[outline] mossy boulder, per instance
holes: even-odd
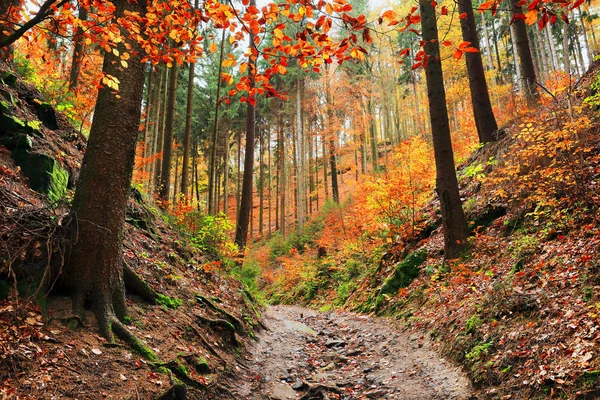
[[[36,100],[33,104],[37,115],[43,125],[49,129],[54,130],[58,129],[58,125],[56,112],[54,108],[48,103],[40,102]]]
[[[27,125],[25,122],[14,116],[3,113],[0,116],[0,136],[10,136],[22,133],[26,133],[27,129]]]
[[[377,296],[375,303],[375,311],[377,311],[382,303],[385,296],[391,296],[396,294],[400,288],[406,288],[419,274],[419,268],[426,259],[427,257],[427,250],[416,251],[408,255],[402,262],[397,265],[393,275],[386,280],[382,286]]]
[[[5,101],[0,101],[0,115],[2,115],[7,114],[10,110],[11,107],[9,103]]]
[[[32,140],[28,135],[24,134],[18,134],[13,136],[0,138],[0,144],[11,150],[21,149],[22,150],[32,150]]]
[[[69,175],[60,165],[56,160],[49,156],[44,154],[32,153],[25,150],[17,149],[12,152],[12,157],[25,175],[29,180],[29,186],[34,190],[40,193],[47,195],[50,202],[56,203],[66,194]]]
[[[1,78],[3,83],[9,86],[12,86],[16,84],[17,80],[17,75],[10,71],[6,71],[2,76],[2,78]]]

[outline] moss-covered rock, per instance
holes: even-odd
[[[0,136],[10,136],[22,133],[26,133],[27,129],[27,126],[25,122],[14,116],[3,113],[0,116]]]
[[[32,150],[32,140],[28,135],[24,134],[17,134],[17,135],[6,137],[0,138],[0,144],[11,150],[21,149],[22,150]]]
[[[31,153],[29,151],[17,149],[12,152],[12,157],[17,164],[28,178],[30,187],[37,192],[47,195],[49,200],[53,203],[57,202],[66,194],[69,175],[60,165],[56,160],[49,156],[43,154]]]
[[[1,78],[3,83],[9,86],[12,86],[16,84],[17,80],[17,75],[10,71],[6,71],[2,76],[2,78]]]
[[[383,301],[384,297],[396,294],[400,288],[404,288],[410,285],[410,283],[419,275],[419,268],[426,259],[427,257],[427,250],[421,250],[409,254],[402,262],[398,264],[393,275],[385,281],[380,290],[375,301],[375,311],[378,311]]]
[[[37,115],[43,125],[49,129],[54,130],[58,129],[58,125],[56,112],[54,108],[48,103],[34,101],[34,107]]]
[[[11,107],[9,103],[5,101],[0,101],[0,115],[2,115],[7,114],[10,110]]]
[[[211,370],[207,361],[205,358],[199,358],[195,360],[194,366],[197,373],[204,374],[210,374]]]

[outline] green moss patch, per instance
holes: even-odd
[[[172,298],[168,296],[160,294],[157,294],[156,301],[157,305],[162,305],[168,308],[174,309],[178,308],[183,304],[182,300],[176,298]]]

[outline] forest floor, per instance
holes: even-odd
[[[294,306],[274,306],[266,309],[263,315],[266,328],[258,336],[259,340],[249,348],[251,354],[239,379],[229,385],[235,399],[271,399],[275,400],[320,398],[365,399],[468,399],[472,390],[466,376],[458,369],[436,354],[428,340],[423,336],[404,332],[390,320],[338,311],[325,313]]]

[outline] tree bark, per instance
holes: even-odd
[[[154,162],[154,193],[158,195],[160,187],[160,182],[163,151],[165,117],[167,102],[168,76],[168,68],[164,67],[160,96],[158,100],[156,131],[156,155],[161,154],[161,157],[156,159]]]
[[[160,184],[159,197],[163,202],[168,202],[171,182],[171,170],[172,154],[173,136],[174,124],[175,104],[178,69],[176,62],[170,69],[169,78],[168,91],[165,120],[165,125],[163,141],[163,153]]]
[[[494,135],[498,128],[492,108],[481,55],[481,52],[472,53],[468,52],[465,55],[471,96],[471,100],[475,121],[480,143],[487,143],[495,140]],[[473,5],[471,0],[461,0],[459,3],[459,13],[466,13],[467,17],[460,20],[463,40],[471,43],[471,46],[479,50],[480,47],[473,10]]]
[[[513,56],[513,63],[515,70],[516,78],[517,78],[515,86],[516,86],[517,90],[521,91],[523,87],[522,82],[521,75],[521,71],[518,60],[516,40],[515,27],[513,24],[510,24],[510,33],[511,41]]]
[[[339,204],[339,191],[336,160],[336,143],[333,132],[333,114],[334,106],[330,90],[330,81],[331,76],[329,74],[326,81],[326,95],[327,109],[329,137],[329,161],[331,173],[331,184],[333,201]],[[372,119],[371,125],[371,129],[374,129],[374,122]]]
[[[141,104],[145,77],[144,66],[141,62],[141,48],[137,42],[127,39],[132,48],[128,69],[121,68],[118,57],[111,53],[105,53],[103,72],[120,80],[119,99],[112,93],[113,89],[106,87],[99,90],[87,148],[82,164],[81,172],[71,211],[72,220],[70,228],[74,242],[71,248],[65,275],[73,292],[73,313],[83,319],[84,315],[84,299],[91,298],[101,334],[108,339],[112,337],[111,330],[127,315],[123,274],[122,243],[127,201],[134,164],[135,151],[141,115]],[[135,2],[116,0],[116,16],[123,16],[125,11],[145,14],[146,2],[142,0]],[[119,44],[120,51],[125,51],[125,44]]]
[[[252,210],[253,198],[253,179],[254,157],[255,125],[255,106],[248,101],[247,105],[246,126],[246,141],[244,167],[244,171],[240,209],[237,219],[236,229],[235,242],[242,251],[246,246],[248,235],[248,228],[250,220],[250,214]],[[255,35],[250,30],[249,37],[250,48],[251,52],[248,59],[248,68],[249,90],[254,89],[256,68],[256,59],[257,55],[254,40]],[[250,0],[250,5],[255,6],[255,0]],[[256,97],[256,92],[251,95]]]
[[[520,75],[522,82],[522,86],[528,106],[533,107],[537,106],[538,98],[536,80],[535,68],[529,43],[526,26],[524,20],[520,19],[514,19],[512,23],[514,27],[514,32],[517,51],[519,57]],[[522,7],[518,5],[520,1],[516,0],[512,0],[512,7],[513,19],[515,15],[522,14]]]
[[[83,34],[84,32],[82,27],[78,26],[75,34],[73,52],[72,61],[69,76],[69,90],[73,91],[77,88],[84,52],[84,39]],[[88,9],[79,2],[78,3],[78,19],[81,21],[87,21],[88,17]]]
[[[186,115],[185,130],[183,144],[183,156],[181,178],[181,192],[184,202],[188,202],[189,170],[191,143],[192,117],[193,107],[194,89],[195,63],[190,63],[189,66],[188,85],[186,111]]]
[[[425,42],[424,51],[429,60],[425,71],[436,169],[436,189],[440,202],[444,235],[445,258],[452,259],[459,257],[466,244],[468,233],[465,216],[462,208],[455,168],[453,154],[448,118],[441,60],[440,56],[438,35],[435,11],[430,0],[419,0],[422,21],[422,37]]]
[[[222,34],[220,48],[219,68],[217,78],[217,90],[215,108],[215,119],[213,127],[213,132],[211,144],[211,149],[209,165],[208,188],[208,210],[209,214],[215,214],[215,209],[214,205],[215,201],[214,188],[214,184],[216,176],[215,169],[216,157],[218,142],[219,118],[220,95],[221,87],[221,78],[223,59],[224,51],[225,35],[226,29],[223,29]]]

